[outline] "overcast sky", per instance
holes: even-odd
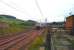
[[[44,22],[45,22],[46,17],[48,22],[59,21],[63,21],[66,16],[68,16],[71,11],[72,11],[72,15],[73,14],[74,4],[74,0],[0,0],[0,14],[5,14],[12,15],[20,19],[26,20],[30,19],[35,20],[41,22],[39,21]],[[40,8],[43,15],[41,15],[40,11],[36,3],[39,2],[38,3],[38,4]],[[37,1],[37,2],[36,2],[36,1]]]

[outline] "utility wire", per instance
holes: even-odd
[[[20,12],[24,14],[24,11],[19,10],[18,8],[14,7],[7,3],[2,0],[0,2],[4,4],[13,9],[15,9],[15,10]],[[26,14],[30,17],[30,16],[27,12]],[[26,11],[25,10],[25,12],[26,12]]]
[[[22,10],[20,10],[18,9],[19,11],[21,11],[22,13],[26,13],[29,16],[31,15],[25,10],[23,8],[21,8]],[[13,2],[13,3],[16,6],[17,4]],[[18,7],[17,7],[18,8]],[[23,11],[22,11],[23,10]]]
[[[35,0],[36,5],[40,12],[41,16],[45,16],[44,15],[41,9],[37,0]]]

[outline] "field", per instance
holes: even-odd
[[[21,32],[24,32],[33,27],[31,26],[34,26],[34,23],[29,21],[25,21],[11,17],[12,18],[8,18],[8,17],[4,15],[5,16],[0,16],[0,37],[9,36],[15,35]]]

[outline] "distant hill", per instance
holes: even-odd
[[[9,15],[0,15],[0,18],[5,18],[16,19],[16,17]]]
[[[9,34],[9,36],[17,34],[21,32],[23,32],[33,27],[34,27],[34,26],[36,22],[31,20],[25,21],[18,19],[16,19],[16,17],[9,15],[0,15],[0,36],[8,36]]]

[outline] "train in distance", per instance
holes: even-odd
[[[35,29],[38,30],[42,29],[46,27],[46,23],[36,23],[35,25]]]

